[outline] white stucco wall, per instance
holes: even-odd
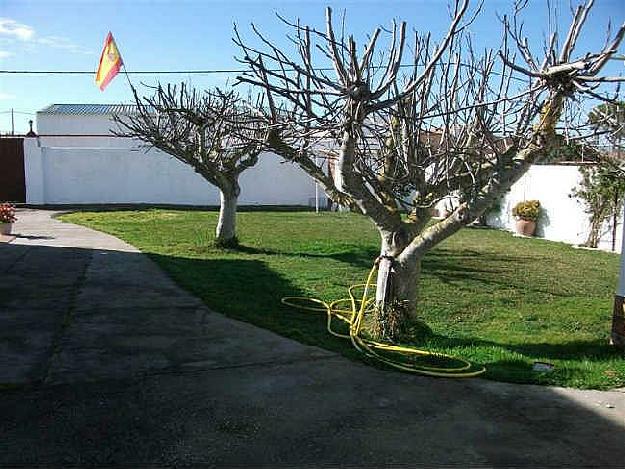
[[[145,151],[138,140],[113,136],[110,129],[118,128],[109,115],[77,115],[37,113],[37,129],[40,137],[26,144],[26,176],[27,202],[45,204],[130,203],[149,203],[203,205],[219,205],[219,191],[207,182],[187,165],[158,150]],[[243,205],[314,205],[315,182],[294,164],[284,162],[274,154],[264,153],[256,166],[245,171],[240,178],[241,192],[239,203]]]
[[[39,139],[26,137],[24,140],[24,167],[26,191],[26,202],[33,204],[45,204],[44,187],[44,175],[42,153],[39,143]]]
[[[114,137],[110,129],[118,129],[109,115],[74,115],[37,113],[37,132],[40,136],[40,142],[42,146],[51,147],[73,147],[96,148],[126,148],[136,146],[136,142],[131,139]]]
[[[190,169],[173,159],[155,152],[148,154],[123,149],[87,148],[66,148],[42,147],[42,153],[44,197],[47,204],[122,203],[159,203],[211,205],[218,204],[218,192]]]
[[[516,222],[512,215],[512,209],[519,201],[536,199],[540,201],[542,209],[541,216],[537,225],[537,236],[556,241],[561,241],[573,244],[580,244],[586,241],[589,230],[589,217],[584,211],[584,206],[577,198],[569,196],[573,189],[579,184],[581,177],[577,166],[545,165],[536,165],[531,168],[512,188],[505,196],[500,205],[500,211],[488,217],[489,225],[509,230],[514,231]],[[605,250],[611,250],[612,234],[611,224],[605,224],[599,247]],[[621,217],[617,225],[616,248],[617,252],[621,249],[623,226]]]
[[[245,205],[299,205],[314,206],[315,190],[315,183],[313,179],[293,163],[286,162],[273,153],[263,153],[257,165],[241,174],[240,179],[241,192],[238,203]],[[325,205],[325,193],[320,189],[320,199]]]
[[[50,114],[39,112],[37,115],[37,133],[41,135],[60,134],[69,134],[73,135],[77,134],[81,135],[86,134],[109,134],[111,129],[114,125],[110,115],[98,114],[81,114],[77,115],[65,114]]]
[[[28,139],[25,148],[26,195],[28,203],[39,204],[144,203],[164,204],[219,205],[219,191],[207,182],[187,165],[158,150],[152,150],[148,152],[124,148],[106,148],[54,147],[38,146],[35,139]],[[280,158],[271,153],[264,153],[258,164],[241,175],[240,182],[242,190],[238,203],[246,205],[309,205],[315,194],[315,185],[313,180],[293,164],[281,162]]]

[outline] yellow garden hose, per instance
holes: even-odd
[[[373,277],[377,269],[375,264],[369,273],[365,284],[352,285],[349,289],[349,298],[344,298],[328,303],[320,299],[303,297],[285,297],[280,301],[284,304],[298,309],[317,312],[325,312],[327,316],[327,329],[329,333],[337,337],[349,339],[355,348],[362,353],[396,369],[430,376],[458,378],[475,377],[486,371],[483,367],[471,370],[472,364],[466,360],[448,355],[419,349],[411,347],[379,342],[361,336],[362,323],[365,313],[372,311],[375,305],[374,300],[368,296]],[[461,364],[460,366],[440,367],[420,365],[416,363],[416,357],[431,357]],[[349,334],[342,334],[332,330],[332,322],[334,318],[349,324]],[[358,300],[354,291],[359,288],[364,289],[361,299]],[[388,356],[394,354],[404,357],[405,361]],[[351,304],[351,309],[339,308],[346,303]]]

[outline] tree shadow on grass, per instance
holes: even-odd
[[[623,356],[623,352],[609,345],[608,339],[602,340],[598,339],[588,340],[572,340],[568,342],[557,344],[543,342],[529,343],[500,343],[484,339],[467,337],[450,337],[433,333],[428,338],[428,342],[443,348],[449,348],[464,347],[468,348],[482,346],[495,347],[518,353],[531,358],[541,358],[565,360],[574,359],[583,359],[591,361],[602,360],[608,358],[618,358]]]
[[[517,271],[525,266],[535,266],[535,260],[524,254],[515,255],[478,251],[470,249],[456,249],[436,248],[427,254],[422,262],[424,275],[433,277],[443,283],[465,291],[472,291],[481,286],[512,288],[519,289],[527,292],[560,297],[568,297],[571,292],[554,290],[558,286],[551,283],[547,289],[528,283],[526,277],[504,274]],[[316,259],[330,259],[348,264],[353,267],[365,270],[371,268],[380,251],[375,248],[346,246],[339,252],[330,253],[300,252],[295,253],[283,250],[242,245],[232,251],[252,255],[283,256],[302,257]]]
[[[297,310],[281,303],[281,299],[288,296],[307,297],[307,294],[259,260],[233,259],[204,259],[175,257],[156,254],[148,255],[183,288],[200,298],[210,308],[233,318],[242,320],[310,345],[314,345],[345,354],[350,354],[350,343],[326,333],[326,315],[321,312],[310,312]]]
[[[550,285],[551,289],[542,288],[528,283],[526,278],[515,274],[525,266],[536,266],[535,261],[523,255],[504,255],[487,252],[482,252],[470,250],[451,250],[438,248],[428,253],[423,261],[423,273],[432,276],[443,283],[459,288],[472,290],[474,287],[467,288],[465,283],[474,284],[520,288],[529,292],[545,294],[556,296],[569,296],[566,292],[558,292],[553,290],[553,285]]]
[[[296,253],[284,250],[279,250],[268,248],[260,248],[252,246],[241,245],[233,251],[253,255],[268,255],[301,257],[327,259],[331,259],[346,263],[358,268],[367,268],[371,266],[378,255],[379,251],[372,248],[363,248],[351,246],[342,248],[339,252],[329,253],[321,253],[301,251]]]
[[[609,345],[607,340],[574,340],[560,344],[544,343],[503,343],[471,337],[449,337],[433,333],[420,344],[422,348],[433,350],[444,350],[453,356],[473,355],[469,360],[482,365],[486,370],[484,377],[500,381],[529,384],[570,385],[568,386],[599,387],[606,388],[623,386],[625,382],[625,370],[622,365],[610,366],[609,363],[622,363],[623,352]],[[546,362],[553,364],[553,369],[546,371],[532,369],[535,362]],[[605,362],[605,367],[597,366],[589,369],[587,363]]]
[[[548,343],[503,343],[471,337],[448,337],[438,334],[433,334],[425,341],[425,346],[438,349],[451,350],[450,354],[462,354],[464,349],[470,354],[477,348],[482,348],[475,359],[486,368],[486,378],[509,382],[529,384],[574,385],[574,381],[583,386],[600,386],[605,388],[623,386],[625,382],[625,369],[610,369],[608,362],[620,363],[623,357],[622,352],[609,345],[607,340],[572,340],[568,342],[556,344]],[[554,368],[547,372],[533,369],[534,362],[544,362],[553,363]],[[602,371],[600,366],[590,370],[585,363],[606,362],[606,369]]]
[[[517,344],[509,346],[512,350],[525,355],[558,359],[583,359],[591,361],[609,358],[623,358],[623,352],[608,344],[608,338],[604,340],[575,340],[561,344],[542,343],[522,344]]]

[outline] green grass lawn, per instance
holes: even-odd
[[[613,254],[574,249],[564,244],[534,239],[515,238],[511,234],[494,230],[473,228],[464,230],[443,243],[424,259],[419,315],[434,332],[415,346],[464,357],[487,368],[486,378],[510,382],[549,384],[583,388],[605,389],[625,385],[625,362],[623,355],[608,345],[613,299],[620,257]],[[238,232],[243,247],[239,250],[223,251],[210,247],[217,216],[215,212],[172,210],[140,210],[65,214],[61,219],[81,224],[116,235],[147,253],[182,286],[201,298],[212,309],[271,330],[304,343],[318,345],[356,359],[360,357],[347,341],[330,336],[325,329],[325,317],[291,310],[279,303],[282,296],[314,296],[329,300],[344,297],[350,284],[363,282],[378,251],[378,235],[368,220],[355,214],[252,211],[238,214]],[[532,372],[533,361],[546,361],[556,365],[553,373]]]

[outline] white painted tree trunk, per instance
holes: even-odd
[[[220,188],[220,210],[218,223],[216,229],[216,242],[221,245],[228,246],[237,244],[236,235],[236,222],[237,202],[238,196],[236,195],[236,191],[226,191]]]
[[[415,317],[418,293],[418,283],[420,278],[421,268],[421,262],[418,260],[405,264],[387,259],[381,259],[376,284],[376,303],[379,304],[399,301],[403,303],[405,311],[411,317]]]
[[[402,259],[400,255],[408,243],[400,232],[391,233],[381,232],[382,239],[376,286],[376,312],[374,328],[374,332],[378,337],[385,336],[392,339],[396,339],[408,320],[416,318],[416,310],[418,299],[418,286],[421,270],[421,259],[416,257]]]

